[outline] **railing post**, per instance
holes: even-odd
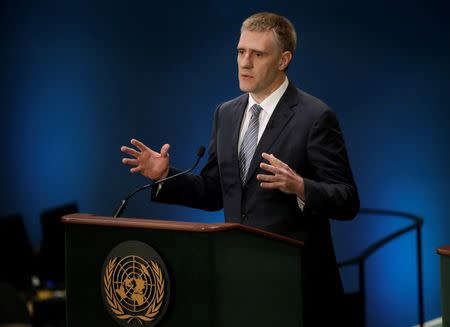
[[[420,222],[416,225],[417,237],[417,256],[418,264],[417,262],[418,268],[418,294],[419,316],[419,323],[421,327],[423,327],[424,321],[424,314],[423,291],[423,282],[422,259],[422,247],[421,230],[422,222]]]
[[[362,327],[366,326],[366,299],[365,278],[365,268],[364,263],[365,265],[365,260],[363,259],[359,261],[359,288],[361,296],[362,313],[363,325]]]

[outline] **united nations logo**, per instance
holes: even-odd
[[[144,243],[136,241],[128,241],[118,245],[111,252],[105,261],[102,276],[102,291],[105,304],[111,314],[120,325],[129,327],[138,326],[155,326],[162,317],[167,307],[169,292],[169,282],[167,270],[162,260],[156,252],[151,247]]]

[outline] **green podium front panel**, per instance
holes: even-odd
[[[112,249],[122,242],[133,240],[144,242],[153,248],[159,254],[169,270],[171,294],[167,311],[157,326],[166,327],[222,327],[274,326],[295,327],[302,326],[301,277],[301,247],[281,241],[269,239],[263,236],[240,230],[229,230],[213,232],[194,232],[123,227],[75,224],[68,223],[66,227],[67,313],[68,326],[100,326],[119,326],[105,307],[102,297],[102,270],[105,260]]]
[[[163,259],[171,275],[171,295],[169,308],[159,326],[210,326],[211,312],[209,293],[211,273],[209,264],[208,235],[199,233],[178,233],[162,230],[140,229],[88,225],[66,224],[66,230],[67,284],[67,316],[70,326],[116,326],[117,324],[106,309],[101,294],[102,268],[105,260],[111,250],[120,243],[129,240],[135,240],[143,242],[154,248]]]
[[[441,281],[441,293],[442,303],[443,325],[445,327],[450,327],[450,255],[440,255],[440,265],[441,273],[440,271]]]
[[[269,240],[257,235],[234,230],[210,235],[215,239],[214,245],[216,254],[215,263],[215,271],[213,271],[216,299],[215,307],[216,313],[214,326],[301,326],[302,309],[301,294],[301,257],[300,248],[277,241]]]

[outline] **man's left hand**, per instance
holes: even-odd
[[[267,163],[262,162],[260,165],[261,168],[272,174],[258,174],[257,179],[261,182],[260,187],[266,189],[277,189],[285,193],[294,194],[304,201],[305,198],[304,193],[304,183],[303,178],[299,175],[286,164],[277,158],[272,154],[263,153],[262,157],[269,162]]]

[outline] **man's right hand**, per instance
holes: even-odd
[[[169,170],[169,155],[168,153],[170,146],[169,144],[164,144],[161,149],[160,153],[154,151],[141,142],[133,138],[130,143],[138,149],[122,146],[121,151],[135,158],[123,158],[122,163],[134,166],[136,166],[130,169],[130,173],[139,173],[148,178],[154,180],[159,180],[167,177]]]

